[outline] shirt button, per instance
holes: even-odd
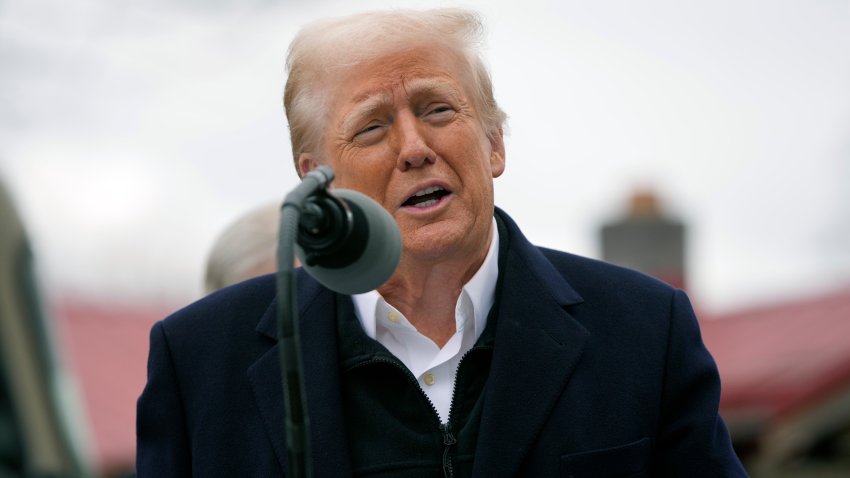
[[[389,320],[394,323],[399,323],[400,321],[400,315],[395,312],[389,312],[388,316],[388,320]]]
[[[435,378],[433,374],[429,372],[424,375],[424,382],[425,384],[430,386],[434,384],[435,382]]]

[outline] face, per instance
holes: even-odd
[[[343,79],[330,88],[328,126],[321,152],[301,155],[298,162],[303,174],[325,162],[336,172],[334,187],[358,190],[374,199],[393,215],[402,232],[404,253],[409,258],[438,261],[453,258],[476,258],[486,252],[493,213],[493,179],[504,171],[504,148],[501,130],[494,131],[489,139],[481,124],[471,96],[471,76],[459,56],[445,49],[427,46],[398,53],[346,70]]]

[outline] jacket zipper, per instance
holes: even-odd
[[[446,424],[440,423],[438,411],[428,396],[421,387],[417,379],[407,367],[392,360],[379,357],[374,357],[349,368],[349,370],[371,363],[384,363],[389,364],[401,370],[417,385],[421,395],[429,405],[437,422],[443,438],[444,449],[443,452],[442,463],[444,478],[453,478],[454,474],[453,465],[450,453],[451,447],[457,443],[456,439],[452,433],[451,428],[452,419],[457,391],[457,378],[460,372],[461,365],[466,357],[472,352],[476,350],[482,350],[490,347],[481,346],[474,347],[464,353],[458,363],[455,378],[450,405],[449,415]]]
[[[448,421],[447,423],[441,425],[440,427],[443,434],[443,442],[445,446],[443,454],[442,462],[444,478],[453,478],[453,468],[450,453],[450,446],[457,444],[455,437],[452,435]]]
[[[445,446],[443,454],[443,468],[444,478],[453,478],[453,464],[451,459],[450,450],[451,446],[456,444],[457,442],[451,431],[451,425],[455,407],[455,403],[457,392],[457,385],[462,363],[473,351],[485,349],[489,347],[480,346],[478,347],[473,347],[465,352],[461,357],[458,363],[455,376],[455,382],[452,389],[452,395],[450,403],[449,415],[445,424],[441,424],[440,427],[443,434],[443,442]]]

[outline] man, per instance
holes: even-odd
[[[719,383],[715,365],[703,346],[692,310],[684,294],[640,274],[598,262],[530,245],[507,214],[493,207],[493,181],[506,167],[502,128],[505,117],[493,98],[489,77],[474,49],[481,26],[474,14],[455,10],[374,13],[323,22],[303,29],[290,48],[285,102],[299,174],[326,163],[336,172],[335,187],[358,189],[385,207],[399,224],[403,239],[402,260],[396,273],[376,291],[351,297],[330,292],[304,274],[298,276],[302,347],[315,476],[455,477],[613,477],[617,476],[716,477],[746,476],[731,448],[726,428],[718,415]],[[139,476],[279,476],[287,469],[282,397],[275,332],[274,277],[266,276],[216,293],[157,324],[152,331],[148,383],[138,403]]]

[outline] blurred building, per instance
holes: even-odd
[[[81,391],[82,404],[86,411],[91,437],[89,458],[99,478],[126,477],[135,470],[135,429],[136,401],[146,382],[146,367],[150,331],[154,323],[178,308],[160,304],[125,302],[101,299],[97,301],[78,298],[65,298],[55,305],[56,326],[63,332],[65,359],[74,368]]]
[[[746,461],[754,477],[800,477],[825,478],[850,476],[850,286],[816,296],[764,305],[702,321],[701,326],[705,343],[713,353],[723,381],[721,408],[739,453]]]
[[[739,455],[754,478],[847,478],[850,474],[850,286],[816,296],[767,304],[711,318],[700,315],[704,342],[716,360],[722,381],[721,410]],[[652,192],[641,191],[634,194],[623,217],[602,227],[600,235],[604,260],[639,270],[680,288],[685,286],[685,256],[687,231],[683,223],[664,215],[662,206]]]

